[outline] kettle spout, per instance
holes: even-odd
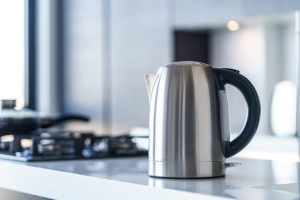
[[[148,75],[144,75],[147,87],[149,100],[150,102],[152,90],[155,80],[156,75],[154,74],[146,74]]]

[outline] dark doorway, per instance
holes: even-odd
[[[206,63],[209,63],[209,31],[186,31],[178,30],[174,32],[174,43],[175,41],[174,50],[174,61],[198,61]]]

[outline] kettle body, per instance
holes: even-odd
[[[215,69],[208,65],[203,63],[187,61],[182,61],[169,64],[160,68],[156,75],[148,75],[146,78],[148,85],[148,89],[150,105],[149,120],[149,175],[156,177],[183,178],[195,178],[216,177],[225,175],[225,158],[233,155],[245,147],[250,141],[254,135],[258,124],[260,113],[260,106],[258,96],[252,84],[235,70],[227,69]],[[230,142],[229,121],[227,101],[226,93],[224,85],[228,83],[234,85],[241,91],[245,98],[249,108],[248,119],[243,131],[237,138]]]

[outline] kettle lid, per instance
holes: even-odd
[[[202,62],[194,61],[175,61],[177,62],[173,62],[165,66],[166,67],[174,67],[189,66],[194,66],[207,67],[211,67],[210,65]]]

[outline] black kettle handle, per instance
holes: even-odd
[[[257,93],[254,87],[248,79],[240,74],[239,75],[239,71],[232,69],[222,68],[224,69],[214,69],[219,81],[220,89],[225,89],[224,86],[226,83],[232,85],[238,89],[243,95],[247,103],[248,107],[248,115],[246,123],[242,131],[233,141],[229,143],[229,147],[225,151],[225,157],[227,158],[232,156],[241,151],[244,147],[248,145],[248,144],[254,136],[258,126],[260,117],[261,110],[259,98]]]

